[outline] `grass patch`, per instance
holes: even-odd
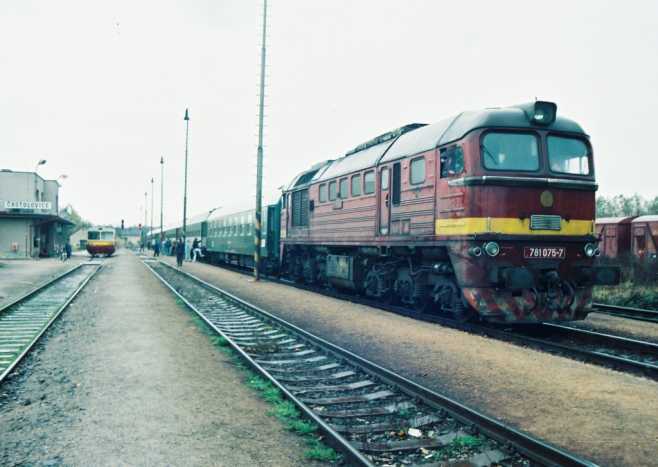
[[[305,457],[310,460],[314,460],[324,462],[335,462],[339,460],[339,456],[335,450],[323,444],[318,438],[313,437],[308,440],[309,448],[304,453]]]
[[[658,287],[653,285],[641,285],[628,281],[617,286],[611,287],[594,287],[593,301],[613,305],[642,308],[658,309]]]

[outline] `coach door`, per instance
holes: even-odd
[[[382,167],[379,172],[379,221],[378,226],[379,230],[378,235],[389,235],[390,229],[390,214],[391,210],[390,187],[390,171],[389,167]]]

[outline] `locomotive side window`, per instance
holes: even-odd
[[[401,195],[401,165],[399,161],[393,164],[392,194],[391,198],[392,204],[397,207],[400,203]]]
[[[481,152],[485,168],[492,170],[511,171],[535,171],[539,169],[539,160],[538,139],[534,134],[495,132],[489,132],[483,138],[481,144]]]
[[[348,184],[348,178],[344,178],[340,180],[339,189],[339,197],[342,199],[346,199],[349,197]]]
[[[453,147],[441,150],[440,163],[440,178],[446,178],[461,174],[464,170],[464,158],[463,149],[459,146],[455,146]]]
[[[367,171],[364,175],[364,193],[366,194],[370,194],[374,193],[375,189],[375,179],[374,172],[372,171]]]
[[[381,172],[381,190],[384,191],[388,190],[389,186],[389,180],[390,176],[388,168],[384,168]]]
[[[327,200],[327,185],[325,184],[321,184],[319,187],[319,202],[326,202]]]
[[[336,181],[333,181],[329,183],[329,200],[332,201],[336,200],[337,196],[337,192]]]
[[[351,194],[353,197],[356,196],[360,196],[361,194],[361,178],[360,174],[358,174],[351,177]]]
[[[577,175],[590,175],[589,158],[589,152],[587,146],[582,140],[571,138],[552,136],[547,136],[549,165],[552,172]]]
[[[419,184],[425,182],[425,161],[424,157],[420,157],[412,160],[410,164],[410,184]]]

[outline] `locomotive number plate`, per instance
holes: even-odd
[[[566,256],[566,247],[524,247],[524,259],[564,259]]]

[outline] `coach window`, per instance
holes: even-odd
[[[464,170],[464,160],[463,149],[459,146],[453,146],[453,147],[441,150],[440,161],[440,178],[446,178],[461,174]]]
[[[374,171],[367,171],[364,175],[364,194],[370,194],[374,193],[375,189],[375,180]]]
[[[356,196],[360,196],[361,194],[361,178],[360,174],[358,174],[351,177],[351,194],[353,197]]]
[[[336,200],[337,196],[336,181],[333,181],[329,183],[329,189],[328,187],[329,193],[329,200],[332,201]]]
[[[424,157],[420,157],[412,160],[410,164],[410,184],[419,184],[425,182],[425,161]]]
[[[322,203],[327,201],[327,185],[325,184],[321,184],[319,187],[319,202],[321,202]]]
[[[348,178],[344,178],[340,180],[339,189],[339,197],[342,199],[346,199],[349,197],[348,184]]]

